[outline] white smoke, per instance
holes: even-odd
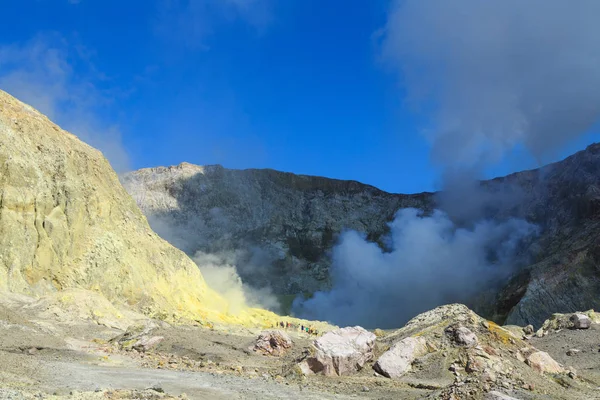
[[[198,251],[192,259],[198,266],[209,287],[216,291],[229,301],[229,312],[235,314],[247,307],[256,307],[265,308],[277,312],[279,311],[280,305],[277,299],[268,288],[257,289],[244,284],[238,273],[234,264],[236,257],[233,253],[229,255],[223,254],[211,254]]]
[[[444,192],[436,198],[447,214],[437,210],[431,217],[420,216],[416,210],[401,210],[391,226],[391,252],[385,252],[355,232],[345,233],[333,251],[332,289],[305,301],[297,299],[294,310],[305,317],[329,320],[341,324],[361,323],[370,326],[397,326],[420,311],[448,302],[466,302],[474,295],[502,282],[515,268],[518,243],[536,232],[536,227],[523,220],[498,221],[489,219],[494,210],[510,210],[517,204],[521,195],[519,188],[504,186],[482,188],[476,180],[482,169],[500,161],[510,152],[524,147],[539,161],[545,161],[569,141],[585,134],[599,122],[600,110],[600,26],[596,21],[600,11],[600,2],[593,0],[570,2],[559,0],[430,0],[395,0],[381,35],[383,59],[400,73],[410,102],[432,122],[425,130],[432,147],[432,159],[451,178],[444,181]]]
[[[536,233],[536,227],[522,220],[513,219],[500,223],[484,220],[477,222],[471,229],[457,228],[444,212],[437,210],[430,216],[425,216],[417,209],[401,209],[391,224],[390,243],[391,251],[385,252],[374,243],[368,242],[363,235],[353,231],[345,232],[333,252],[333,263],[330,271],[333,284],[331,291],[315,293],[309,300],[297,299],[294,304],[294,312],[306,318],[326,320],[342,325],[360,324],[364,326],[388,328],[397,327],[418,313],[446,303],[468,301],[476,294],[491,288],[514,271],[512,262],[521,240]]]
[[[569,141],[583,134],[599,121],[600,113],[600,26],[597,20],[600,10],[600,2],[593,0],[568,1],[560,0],[447,0],[398,0],[393,3],[383,34],[382,50],[384,59],[399,72],[412,102],[431,118],[432,123],[428,135],[431,141],[433,161],[445,166],[471,165],[488,165],[499,160],[519,145],[524,146],[539,160],[555,156],[554,152]]]

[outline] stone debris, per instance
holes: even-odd
[[[570,349],[565,353],[569,356],[573,356],[581,352],[581,350],[577,349]]]
[[[300,369],[304,371],[309,370],[313,373],[322,373],[329,376],[336,375],[340,376],[353,374],[360,370],[365,364],[373,359],[373,349],[375,344],[376,336],[359,326],[338,329],[327,333],[313,342],[314,351],[314,355],[301,362]]]
[[[561,373],[565,372],[563,368],[547,353],[542,351],[537,351],[532,353],[528,356],[526,361],[529,366],[535,370],[541,373],[548,373],[552,374],[557,373]]]
[[[487,400],[520,400],[502,393],[497,391],[490,391],[485,395],[484,399]]]
[[[528,325],[522,329],[525,335],[530,335],[534,334],[535,331],[533,325]]]
[[[137,342],[132,345],[132,348],[140,352],[147,352],[155,347],[164,340],[164,336],[151,336],[153,337],[142,336]]]
[[[573,328],[578,329],[586,329],[590,328],[591,324],[591,319],[587,316],[583,314],[580,314],[576,313],[572,315],[569,319],[573,324]]]
[[[129,327],[126,332],[110,340],[109,343],[115,344],[122,350],[135,350],[139,352],[146,352],[155,347],[165,339],[161,336],[150,336],[151,332],[157,328],[156,324],[151,323],[144,325],[137,325]]]
[[[261,332],[257,339],[253,349],[255,351],[266,355],[279,356],[283,355],[288,350],[292,347],[293,343],[289,336],[285,332],[277,330],[272,330],[270,331],[265,331]]]
[[[450,335],[456,345],[463,347],[473,347],[478,344],[478,340],[476,335],[469,329],[463,326],[453,327],[455,326],[451,326],[446,329],[446,333]]]
[[[411,365],[416,358],[425,355],[428,351],[426,340],[421,338],[408,337],[395,344],[378,359],[373,368],[382,375],[389,378],[397,378],[401,376],[411,369]]]

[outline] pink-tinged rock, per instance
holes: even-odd
[[[527,357],[527,364],[532,368],[537,371],[541,373],[563,373],[564,369],[547,353],[542,351],[538,351],[531,354]]]
[[[305,364],[315,373],[321,372],[326,375],[350,375],[362,369],[365,363],[373,359],[373,350],[376,338],[374,334],[367,331],[359,326],[354,327],[348,327],[329,332],[313,342],[314,350],[314,356],[308,359]]]
[[[261,332],[257,339],[253,350],[266,355],[281,356],[292,347],[293,342],[286,333],[278,330]]]
[[[401,376],[411,369],[411,365],[415,359],[424,355],[428,352],[426,341],[422,338],[408,337],[395,344],[377,360],[373,368],[382,375],[391,378],[397,378]]]
[[[144,336],[138,340],[132,347],[134,349],[141,352],[145,352],[157,346],[159,343],[163,341],[164,337],[160,336],[156,336],[150,337]]]

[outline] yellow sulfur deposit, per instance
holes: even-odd
[[[60,128],[43,115],[0,90],[0,290],[32,296],[46,296],[64,292],[56,301],[66,307],[74,301],[82,302],[86,292],[99,303],[103,297],[119,308],[125,307],[152,317],[181,322],[240,324],[250,326],[271,326],[279,317],[267,311],[245,307],[234,314],[230,312],[228,302],[208,287],[193,261],[153,232],[138,207],[121,185],[116,174],[101,153]],[[102,319],[110,306],[98,303],[99,309],[91,314]],[[68,289],[80,289],[76,299]],[[118,320],[117,309],[109,311]]]

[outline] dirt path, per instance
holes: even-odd
[[[178,396],[184,393],[190,398],[195,399],[329,399],[348,399],[353,397],[310,391],[305,389],[301,386],[296,384],[287,385],[263,378],[252,378],[197,372],[192,372],[145,369],[128,366],[102,366],[82,363],[57,361],[55,362],[45,362],[44,369],[50,373],[45,379],[46,389],[60,388],[66,394],[73,390],[82,391],[93,391],[97,389],[135,389],[142,390],[154,387],[159,387],[169,394]]]

